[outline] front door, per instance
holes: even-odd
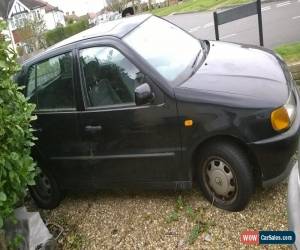
[[[175,103],[164,95],[158,87],[154,84],[132,63],[117,49],[108,46],[84,48],[79,51],[80,65],[82,76],[82,87],[84,94],[85,110],[80,114],[79,130],[82,137],[82,143],[90,143],[90,153],[84,158],[94,174],[94,182],[96,187],[103,187],[120,186],[120,184],[137,186],[138,184],[161,188],[180,179],[181,174],[179,169],[181,156],[179,128]],[[138,106],[135,103],[134,91],[137,86],[146,82],[150,85],[155,95],[154,101],[150,104]]]

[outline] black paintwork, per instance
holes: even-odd
[[[34,125],[38,129],[37,133],[39,140],[32,153],[41,166],[51,169],[62,188],[110,188],[116,186],[128,186],[150,188],[191,188],[193,177],[194,159],[198,149],[210,140],[233,140],[247,151],[251,162],[259,175],[259,181],[264,182],[273,179],[284,172],[296,148],[300,124],[299,108],[295,121],[290,129],[282,133],[275,132],[271,127],[270,116],[272,110],[285,104],[291,91],[294,91],[299,106],[299,98],[292,79],[284,63],[270,51],[258,47],[210,41],[205,41],[206,57],[200,62],[196,71],[191,77],[183,81],[170,84],[152,67],[122,41],[121,37],[148,19],[149,15],[114,22],[101,31],[93,30],[78,35],[51,48],[40,55],[26,62],[18,79],[22,84],[26,83],[26,78],[28,67],[43,60],[68,51],[72,52],[74,60],[74,84],[76,96],[76,110],[66,110],[41,112],[37,111],[38,119]],[[147,81],[155,96],[151,103],[136,105],[124,105],[101,108],[88,108],[84,105],[85,95],[82,91],[78,54],[78,49],[103,45],[108,45],[118,49],[147,76]],[[184,127],[184,119],[191,119],[195,122],[192,127]]]

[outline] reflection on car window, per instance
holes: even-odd
[[[38,110],[51,109],[56,109],[75,108],[74,97],[74,93],[72,75],[72,58],[71,53],[66,53],[66,54],[51,58],[30,68],[28,76],[27,90],[26,92],[29,100],[36,103]]]
[[[44,62],[37,65],[37,86],[38,88],[54,80],[58,77],[59,77],[61,73],[60,60],[62,58],[56,57],[54,58],[52,58]]]
[[[34,92],[35,88],[35,66],[32,66],[29,70],[28,77],[27,92],[26,90],[27,96],[27,97],[31,98]]]
[[[134,103],[134,89],[144,81],[144,75],[122,54],[116,49],[109,47],[94,47],[92,48],[84,49],[80,51],[80,57],[81,67],[84,75],[88,106],[95,107],[118,104],[130,103]]]

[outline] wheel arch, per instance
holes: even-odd
[[[205,146],[212,144],[221,142],[224,143],[224,142],[234,144],[240,147],[245,154],[246,154],[251,166],[252,166],[253,170],[252,169],[255,180],[255,183],[261,185],[261,178],[262,174],[256,158],[254,154],[245,142],[237,137],[230,135],[215,135],[205,139],[197,144],[196,145],[192,151],[191,162],[192,171],[192,175],[193,181],[195,181],[196,173],[197,162],[198,158]]]

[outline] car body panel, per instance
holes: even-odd
[[[250,99],[257,103],[265,102],[264,107],[272,107],[280,106],[286,102],[289,93],[288,89],[287,80],[277,59],[275,56],[263,50],[254,47],[228,43],[224,42],[218,42],[212,41],[210,44],[210,49],[203,66],[198,69],[192,77],[179,86],[181,88],[187,88],[201,92],[218,94],[242,98],[243,99]]]
[[[82,142],[90,145],[90,152],[83,163],[83,167],[86,165],[91,166],[96,187],[103,187],[126,182],[128,183],[135,182],[139,183],[146,182],[155,182],[182,181],[187,180],[180,168],[181,152],[179,130],[177,119],[177,112],[172,102],[165,101],[154,105],[149,105],[101,109],[86,110],[79,115],[79,128]],[[88,134],[84,131],[86,126],[99,126],[103,127],[99,133],[92,134]]]

